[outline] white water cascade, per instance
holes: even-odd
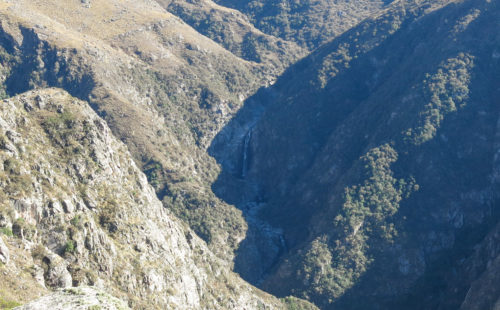
[[[248,155],[250,142],[252,135],[252,129],[250,129],[245,136],[243,146],[243,152],[241,176],[243,178],[245,178],[247,174],[248,168],[249,164],[248,166],[249,157]]]

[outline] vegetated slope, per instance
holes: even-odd
[[[336,1],[320,0],[309,1],[271,0],[247,0],[243,1],[215,0],[219,4],[242,11],[256,27],[265,33],[296,43],[311,50],[332,39],[336,36],[352,27],[365,18],[383,9],[386,4],[392,2],[387,0],[340,0]]]
[[[123,143],[115,139],[105,122],[84,102],[72,97],[61,89],[43,89],[25,93],[2,101],[0,107],[0,215],[3,234],[0,238],[12,246],[1,250],[3,257],[11,251],[15,257],[31,252],[32,265],[18,265],[18,259],[2,261],[0,277],[12,277],[14,271],[38,284],[38,288],[24,292],[24,301],[37,297],[40,290],[85,285],[98,286],[126,301],[135,309],[255,309],[262,308],[285,309],[286,305],[275,298],[252,287],[230,271],[228,263],[219,259],[209,251],[205,243],[163,206]],[[65,296],[56,295],[43,298],[32,305],[46,309]],[[83,295],[81,302],[95,303],[95,297],[85,289],[66,290],[71,295]],[[13,281],[2,280],[2,291],[15,289],[18,285],[3,287]],[[107,299],[106,295],[98,294],[104,307]],[[292,300],[300,305],[301,301]]]
[[[168,11],[177,16],[190,25],[202,34],[212,39],[237,56],[247,60],[265,64],[269,71],[273,69],[277,72],[280,72],[286,67],[297,60],[300,56],[305,56],[305,50],[299,47],[296,43],[287,41],[264,33],[257,29],[248,21],[248,17],[236,10],[227,8],[210,1],[161,0],[157,0],[158,3],[165,7]]]
[[[246,225],[239,211],[216,198],[209,187],[217,175],[219,169],[215,161],[207,155],[205,150],[212,138],[232,115],[241,107],[243,100],[261,86],[273,81],[276,68],[241,59],[199,33],[153,1],[120,1],[114,0],[83,2],[66,0],[62,1],[0,1],[1,29],[1,88],[5,95],[14,95],[33,88],[49,86],[61,87],[73,95],[90,103],[108,123],[116,136],[125,142],[165,205],[189,223],[219,256],[231,261],[233,250],[244,236]]]
[[[497,249],[484,239],[498,221],[498,190],[497,165],[500,76],[500,9],[497,1],[470,0],[466,1],[400,1],[391,5],[382,15],[365,21],[290,68],[272,87],[249,100],[250,104],[215,138],[212,150],[227,170],[214,186],[215,191],[229,201],[260,209],[263,218],[285,231],[286,252],[264,280],[262,287],[275,294],[293,294],[309,299],[324,309],[458,309],[470,309],[476,300],[498,301],[498,291],[488,288],[488,283],[498,282],[497,273],[485,268],[496,268]],[[240,150],[231,154],[223,153],[223,144],[240,143]],[[237,140],[249,129],[249,141]]]

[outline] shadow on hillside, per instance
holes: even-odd
[[[242,108],[214,139],[208,151],[222,167],[222,171],[212,188],[218,197],[242,210],[249,227],[246,239],[241,243],[235,259],[235,271],[252,284],[259,286],[263,276],[270,271],[287,249],[287,244],[282,232],[261,221],[258,217],[259,210],[266,206],[267,197],[262,193],[257,180],[247,177],[247,170],[252,170],[252,158],[257,146],[251,142],[251,130],[269,107],[280,98],[280,94],[284,92],[281,87],[288,78],[304,70],[313,62],[320,60],[328,50],[328,46],[322,48],[294,65],[283,74],[274,86],[261,89],[246,101]],[[440,46],[439,37],[431,35],[437,31],[434,26],[441,24],[441,14],[455,13],[457,6],[451,5],[429,14],[426,26],[419,25],[418,31],[414,29],[415,24],[401,26],[400,30],[385,42],[359,57],[364,59],[353,61],[349,74],[341,74],[329,83],[335,82],[337,87],[334,91],[349,98],[353,98],[353,109],[335,117],[347,116],[370,95],[372,90],[398,70],[410,70],[416,76],[402,76],[401,85],[412,85],[414,77],[425,73],[418,69],[412,71],[406,67],[398,67],[402,64],[415,64],[406,60],[413,57],[418,60],[427,60],[426,67],[435,68],[443,61],[456,55],[456,49],[447,49],[436,55],[432,51],[420,49],[420,45]],[[351,303],[359,296],[360,292],[371,292],[366,286],[377,285],[381,278],[377,273],[385,268],[379,267],[369,270],[336,304],[341,305],[345,304],[350,309],[358,309]],[[370,81],[371,73],[375,72],[371,66],[371,57],[382,59],[389,53],[394,53],[385,67],[394,66],[395,70],[382,71],[388,74],[380,77],[381,80],[366,88],[360,87],[358,82]],[[427,217],[433,211],[424,209],[418,217],[413,214],[417,208],[411,208],[415,205],[432,206],[436,204],[424,197],[419,202],[400,206],[404,216],[408,212],[415,218],[414,223],[416,228],[428,233],[432,228],[425,227]],[[442,157],[434,156],[442,161],[443,168],[458,151],[458,149]],[[389,252],[373,254],[374,260],[382,264]],[[442,184],[438,175],[435,188],[446,188],[447,184]],[[414,164],[415,176],[426,170]],[[332,43],[340,42],[352,33],[348,32]],[[370,300],[358,300],[360,310]],[[405,246],[414,246],[407,240],[399,241]],[[418,152],[427,152],[432,155],[434,151],[430,149],[425,149]],[[359,158],[358,154],[350,154],[353,160]],[[409,162],[417,162],[416,158],[409,158]],[[434,193],[432,188],[427,192],[428,196]],[[396,98],[400,98],[402,94],[395,92]],[[356,94],[350,94],[359,89],[363,90]],[[372,296],[374,306],[377,298]],[[425,41],[433,38],[432,44]],[[446,260],[437,259],[438,264]],[[357,83],[347,81],[351,78]],[[394,89],[400,85],[392,85]],[[381,141],[373,141],[377,145]],[[388,47],[395,49],[387,51]],[[437,290],[444,289],[438,286]]]
[[[270,103],[278,94],[274,86],[260,88],[253,96],[246,100],[243,106],[238,112],[218,134],[214,139],[208,150],[210,156],[214,157],[221,166],[222,170],[219,176],[212,186],[213,193],[226,202],[234,205],[241,210],[248,225],[246,237],[240,244],[234,260],[234,270],[241,275],[243,279],[254,285],[258,286],[262,277],[277,260],[283,251],[282,247],[283,239],[279,231],[258,218],[258,207],[264,202],[264,198],[260,196],[258,185],[246,177],[246,172],[251,169],[253,149],[251,143],[251,131]]]

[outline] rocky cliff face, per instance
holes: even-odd
[[[116,136],[125,143],[155,189],[163,204],[188,223],[219,257],[232,261],[234,251],[246,234],[247,226],[240,211],[215,196],[210,188],[219,173],[219,165],[205,152],[213,138],[242,106],[243,101],[260,87],[271,84],[287,65],[304,55],[306,50],[294,43],[260,32],[244,14],[211,2],[159,1],[55,1],[43,2],[3,0],[0,6],[0,97],[12,96],[31,89],[50,86],[64,89],[74,96],[88,102],[106,121]]]
[[[498,3],[489,0],[395,1],[259,1],[232,3],[225,1],[138,0],[64,1],[0,0],[0,100],[0,165],[0,305],[10,308],[47,294],[25,309],[61,304],[92,307],[103,298],[103,306],[124,307],[108,293],[137,309],[316,309],[313,305],[293,297],[280,300],[251,286],[229,270],[235,270],[252,283],[282,297],[292,294],[312,301],[326,309],[481,309],[498,307],[498,179],[498,116],[500,39]],[[313,53],[283,71],[312,49]]]
[[[115,296],[127,301],[133,308],[238,309],[266,307],[279,309],[286,307],[276,299],[251,287],[229,271],[229,265],[213,255],[202,240],[164,208],[123,143],[115,139],[105,122],[95,114],[86,103],[76,99],[60,89],[47,89],[25,93],[3,101],[0,107],[0,165],[1,228],[12,233],[6,240],[14,248],[10,259],[2,242],[3,267],[12,270],[27,268],[38,289],[26,292],[26,299],[36,297],[37,290],[42,292],[47,288],[55,288],[88,285],[104,288]],[[19,266],[13,256],[24,255],[29,252],[32,265]],[[8,285],[3,290],[14,289]]]
[[[213,188],[221,197],[243,206],[249,202],[258,206],[261,217],[284,232],[285,247],[280,260],[264,273],[263,287],[276,294],[293,294],[310,299],[326,309],[417,309],[425,302],[427,309],[469,307],[477,294],[489,294],[496,303],[496,294],[475,286],[493,279],[478,280],[486,265],[480,262],[481,269],[456,290],[453,281],[448,278],[454,271],[470,269],[463,264],[498,222],[498,186],[496,178],[497,125],[498,63],[499,38],[497,33],[499,14],[498,3],[491,1],[399,1],[389,6],[386,12],[365,21],[288,69],[273,86],[249,99],[258,108],[243,109],[214,141],[212,151],[226,169]],[[250,158],[244,178],[241,174],[243,138],[251,127],[252,135],[249,150]],[[219,152],[232,141],[242,147],[234,153]],[[445,291],[454,296],[447,299]],[[258,250],[250,254],[259,257]],[[489,264],[494,265],[494,253]]]
[[[2,5],[2,92],[11,96],[33,88],[51,86],[61,87],[76,97],[88,101],[108,123],[117,137],[124,141],[158,193],[164,204],[189,223],[212,247],[220,256],[231,260],[232,252],[243,237],[246,226],[239,212],[218,199],[210,192],[208,184],[216,177],[218,168],[214,160],[209,157],[204,150],[214,135],[241,105],[243,99],[262,84],[274,78],[264,65],[242,60],[195,31],[155,2],[145,1],[94,3],[89,6],[73,1],[43,3],[6,1]]]

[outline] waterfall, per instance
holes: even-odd
[[[288,248],[287,247],[286,242],[283,235],[281,235],[279,236],[280,244],[280,252],[288,252]]]
[[[241,173],[241,177],[245,179],[247,172],[249,164],[248,166],[249,157],[248,154],[250,142],[252,135],[252,130],[250,127],[250,129],[245,136],[243,146],[242,168]]]

